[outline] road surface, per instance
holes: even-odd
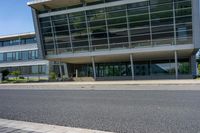
[[[65,126],[70,127],[87,128],[96,130],[109,131],[123,133],[200,133],[200,91],[190,90],[168,91],[170,90],[73,90],[7,90],[0,90],[0,118],[42,123]]]

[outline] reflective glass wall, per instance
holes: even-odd
[[[26,66],[12,67],[0,68],[0,71],[7,70],[11,73],[14,71],[20,71],[21,73],[21,75],[27,75],[32,74],[30,75],[39,74],[47,74],[46,68],[47,70],[46,66],[47,67],[46,65],[35,65],[33,66]]]
[[[83,11],[47,17],[40,18],[40,23],[43,43],[46,55],[66,53],[79,52],[85,52],[101,50],[123,49],[139,47],[150,47],[160,45],[175,45],[192,44],[192,11],[191,0],[149,0],[151,1],[137,2],[139,3],[122,4],[122,5],[96,9],[92,10],[87,10],[87,8]]]
[[[11,46],[23,44],[32,44],[36,43],[36,38],[35,37],[25,38],[20,38],[20,37],[17,39],[13,39],[3,40],[1,41],[0,39],[0,47]]]
[[[1,62],[5,62],[20,61],[26,61],[31,60],[38,59],[38,50],[32,50],[28,51],[20,51],[12,52],[0,53],[0,64]]]
[[[147,76],[145,77],[152,76],[175,76],[175,64],[173,59],[168,59],[170,60],[161,60],[141,61],[134,61],[134,75],[140,77],[142,77]],[[112,63],[97,63],[95,64],[96,68],[96,73],[97,77],[131,77],[131,63],[129,62],[114,62]],[[69,65],[69,75],[75,77],[76,75],[76,70],[78,73],[78,77],[93,77],[93,69],[91,64],[83,64],[79,65],[75,64],[76,65],[70,64]],[[178,69],[179,75],[187,75],[191,74],[191,68],[189,59],[185,58],[187,59],[182,59],[178,60]]]

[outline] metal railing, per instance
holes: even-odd
[[[127,42],[118,43],[114,43],[107,45],[109,44],[96,45],[86,46],[82,46],[70,48],[57,48],[57,54],[68,53],[75,53],[92,52],[99,51],[114,50],[131,49],[137,48],[152,47],[156,47],[169,46],[174,45],[174,39],[169,38],[167,39],[161,39],[153,40],[152,42],[149,40],[141,41],[131,42],[131,44],[130,44]],[[191,37],[187,37],[184,39],[185,38],[178,39],[176,40],[177,44],[176,45],[183,45],[188,44],[192,44],[192,39]],[[48,50],[48,55],[54,55],[55,53],[55,51],[53,50]]]

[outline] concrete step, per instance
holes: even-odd
[[[73,81],[81,82],[82,81],[94,81],[96,80],[92,77],[78,77],[76,78],[77,77],[73,78]]]

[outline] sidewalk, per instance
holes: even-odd
[[[110,132],[105,132],[101,131],[93,130],[86,129],[74,128],[59,126],[43,124],[34,123],[28,122],[16,121],[12,120],[0,119],[0,133],[108,133]]]
[[[200,90],[200,80],[147,80],[149,81],[146,80],[142,81],[103,81],[83,82],[56,82],[36,83],[28,83],[10,84],[0,84],[0,90]]]
[[[117,81],[99,81],[79,82],[72,82],[74,81],[68,82],[69,81],[63,82],[52,82],[36,83],[24,83],[8,84],[0,84],[0,86],[11,86],[16,85],[14,86],[29,85],[40,85],[38,86],[45,85],[187,85],[196,84],[200,84],[200,80],[196,79],[190,79],[186,80],[133,80]]]

